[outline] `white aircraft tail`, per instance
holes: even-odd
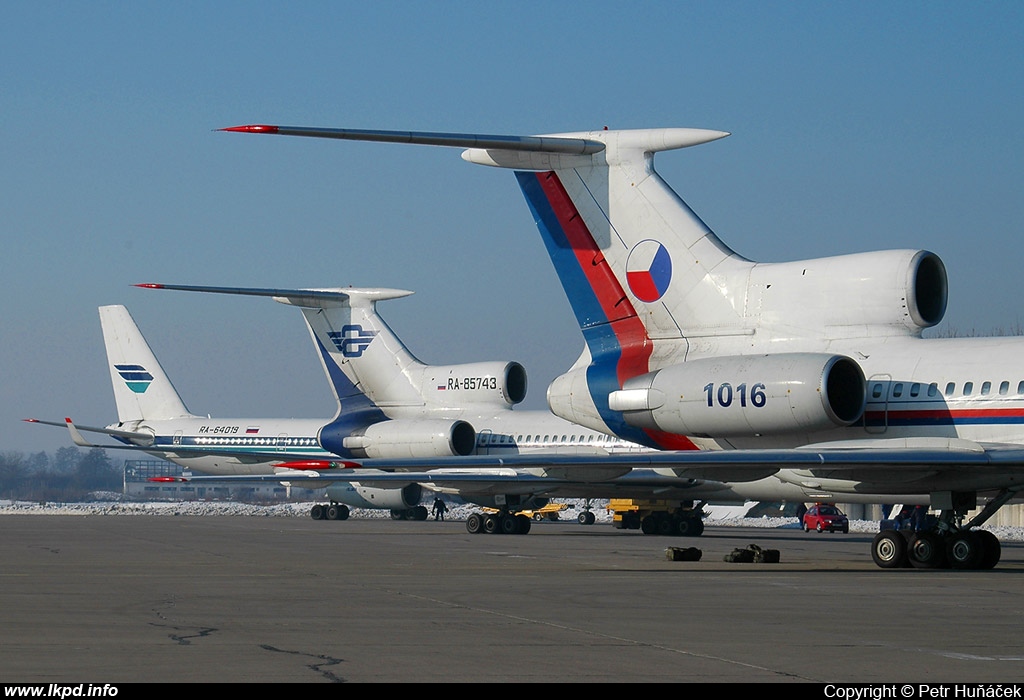
[[[515,362],[486,362],[455,365],[425,365],[416,358],[377,312],[376,302],[408,296],[411,291],[382,288],[276,289],[147,284],[142,287],[270,297],[281,303],[300,308],[324,369],[338,402],[337,417],[363,411],[379,412],[381,418],[402,418],[463,409],[474,403],[508,408],[524,399],[526,390],[525,370]]]
[[[253,125],[224,129],[228,131],[468,147],[462,158],[473,163],[514,169],[593,356],[603,353],[608,337],[618,343],[645,344],[643,337],[680,339],[695,335],[750,329],[725,282],[744,284],[752,263],[728,248],[661,178],[653,168],[654,153],[711,142],[729,135],[723,131],[681,128],[600,131],[524,136],[403,132]]]
[[[119,422],[171,419],[190,416],[189,412],[185,406],[124,305],[99,306],[99,312]]]
[[[729,294],[722,294],[723,281],[744,281],[753,263],[735,253],[719,239],[658,175],[653,166],[654,153],[703,143],[726,136],[724,132],[689,129],[646,129],[629,131],[607,131],[557,135],[562,138],[579,138],[604,144],[601,152],[585,157],[546,153],[469,149],[462,157],[472,162],[516,169],[517,177],[592,354],[598,354],[610,337],[618,343],[648,344],[643,340],[672,339],[744,329],[743,315]]]
[[[342,407],[349,410],[360,397],[392,418],[395,411],[410,407],[422,407],[424,400],[418,379],[424,366],[408,349],[376,311],[376,302],[383,300],[401,298],[413,292],[403,290],[372,288],[347,288],[337,291],[337,297],[312,299],[296,295],[301,290],[291,290],[287,296],[275,296],[275,301],[300,307],[325,371]]]

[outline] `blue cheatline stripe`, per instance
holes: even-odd
[[[345,438],[351,435],[356,429],[388,419],[384,412],[353,384],[340,368],[328,351],[315,335],[316,344],[329,375],[340,404],[340,411],[334,419],[322,427],[318,436],[321,445],[328,453],[347,458],[355,456],[343,444]]]
[[[341,403],[341,413],[349,413],[364,412],[368,410],[376,411],[379,415],[378,421],[387,418],[373,402],[350,381],[318,338],[314,335],[317,348],[321,355],[324,365],[327,369],[335,394]]]
[[[151,447],[163,449],[183,448],[181,454],[186,456],[193,452],[195,457],[208,456],[203,450],[216,450],[219,454],[228,453],[240,456],[251,454],[264,455],[270,451],[285,456],[290,455],[334,457],[331,453],[320,447],[315,436],[292,436],[280,439],[303,440],[312,440],[312,444],[304,445],[278,445],[275,438],[233,438],[238,440],[247,440],[249,444],[232,444],[226,441],[231,438],[225,438],[223,442],[208,442],[208,436],[158,436]],[[126,444],[131,444],[130,441],[122,440]],[[259,440],[264,440],[259,444],[255,444]],[[140,447],[144,452],[146,447]]]
[[[565,232],[541,186],[538,178],[549,174],[517,171],[515,174],[532,213],[552,262],[581,329],[607,324],[608,320],[597,296],[581,267],[575,251],[569,242]]]

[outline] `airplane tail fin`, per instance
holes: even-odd
[[[342,406],[349,410],[359,401],[378,408],[393,418],[405,408],[419,408],[424,405],[423,388],[420,380],[424,366],[408,349],[376,311],[377,301],[400,298],[409,295],[411,291],[377,288],[345,288],[341,302],[325,303],[322,299],[315,303],[301,297],[275,297],[276,301],[300,307],[324,368]]]
[[[684,339],[714,333],[743,335],[750,332],[733,291],[745,286],[752,262],[738,255],[722,242],[653,169],[654,153],[702,144],[728,136],[728,132],[683,128],[609,130],[527,136],[366,130],[263,125],[230,126],[222,131],[459,147],[466,148],[461,157],[469,162],[514,170],[593,356],[617,352],[621,344],[648,345],[661,339]]]
[[[377,301],[399,298],[410,295],[412,291],[378,288],[275,289],[153,284],[140,284],[139,287],[269,297],[281,303],[299,308],[302,312],[322,365],[338,403],[337,416],[361,411],[398,410],[406,406],[422,406],[424,402],[420,378],[423,367],[375,310]]]
[[[744,278],[752,264],[725,245],[653,169],[654,153],[700,144],[723,137],[726,133],[693,129],[644,129],[555,135],[602,142],[605,149],[586,157],[544,153],[511,153],[498,150],[468,149],[462,156],[471,162],[513,169],[592,354],[599,355],[610,338],[617,347],[624,342],[645,344],[662,339],[682,339],[705,332],[709,328],[742,330],[744,321],[727,290]]]
[[[489,361],[449,365],[426,365],[417,359],[378,313],[377,302],[409,296],[411,291],[381,288],[275,289],[143,284],[139,287],[271,297],[277,302],[300,308],[338,403],[336,418],[362,413],[361,417],[369,420],[419,418],[426,414],[454,416],[470,408],[508,409],[524,400],[527,388],[526,370],[519,363],[510,361]]]
[[[170,381],[124,305],[99,306],[99,313],[118,416],[120,423],[149,419],[171,419],[190,415]]]

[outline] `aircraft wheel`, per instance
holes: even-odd
[[[482,531],[484,522],[482,516],[477,513],[473,513],[467,518],[466,525],[467,531],[471,534],[477,534]]]
[[[655,534],[658,529],[658,523],[654,516],[647,516],[641,521],[640,528],[644,535],[648,535]]]
[[[663,516],[658,519],[657,526],[657,534],[662,535],[671,535],[676,529],[676,525],[673,518]]]
[[[703,533],[704,527],[703,521],[699,518],[694,518],[684,518],[679,521],[678,534],[682,536],[693,537],[699,536]]]
[[[488,534],[494,534],[500,532],[499,525],[499,517],[489,514],[484,516],[483,525],[483,531]]]
[[[518,524],[517,534],[528,534],[530,531],[532,526],[532,522],[530,518],[524,515],[520,515],[515,518]]]
[[[952,568],[961,570],[978,569],[982,561],[983,547],[981,538],[974,531],[961,531],[951,536],[947,543],[947,556]]]
[[[398,510],[390,510],[390,516],[392,520],[402,520],[405,515],[404,511]]]
[[[326,507],[326,519],[334,521],[335,520],[340,520],[340,513],[339,509],[337,505],[332,504]]]
[[[596,521],[596,517],[592,511],[587,511],[587,521],[585,524],[589,525],[593,525]]]
[[[872,544],[872,557],[877,566],[884,568],[903,568],[907,559],[907,542],[903,535],[895,531],[887,530],[876,534]]]
[[[587,524],[587,518],[588,512],[584,511],[578,514],[577,519],[578,523],[582,525]]]
[[[982,558],[979,568],[987,570],[995,567],[998,563],[1001,557],[1001,545],[998,538],[991,532],[984,530],[978,530],[976,532],[982,544],[983,551]]]
[[[315,520],[319,520],[324,519],[324,508],[321,504],[316,504],[311,507],[310,514],[311,518]]]
[[[945,543],[939,534],[931,532],[921,532],[915,534],[910,540],[907,553],[911,565],[915,568],[928,569],[941,568],[946,565]]]
[[[409,519],[419,521],[423,521],[427,520],[429,514],[427,508],[421,505],[410,509],[409,514]]]
[[[501,534],[517,534],[519,527],[519,521],[515,515],[507,514],[502,516],[501,516],[498,524],[500,529]]]

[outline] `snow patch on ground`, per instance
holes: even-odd
[[[107,501],[87,503],[33,503],[0,500],[0,515],[130,516],[135,515],[151,515],[176,517],[217,516],[283,517],[308,518],[313,502],[261,505],[227,502],[184,501],[172,502],[129,502]],[[706,526],[729,527],[800,529],[795,518],[764,517],[758,518],[741,517],[748,507],[708,506],[705,510],[710,514],[705,519]],[[1024,541],[1024,527],[985,527],[1004,541]],[[474,506],[450,503],[446,519],[460,521],[479,509]],[[390,511],[354,508],[349,517],[361,519],[390,519]],[[607,501],[591,501],[591,509],[598,523],[611,523],[611,513],[606,509]],[[874,521],[851,520],[850,531],[854,533],[878,533],[878,523]],[[570,507],[560,513],[560,520],[572,522],[583,508],[585,502],[568,499]]]

